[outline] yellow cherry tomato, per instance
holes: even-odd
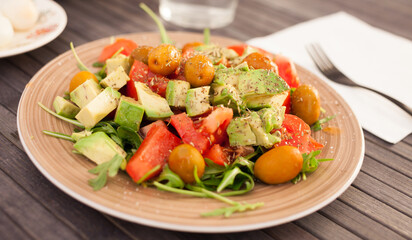
[[[317,89],[310,85],[301,85],[294,91],[291,97],[291,105],[292,113],[299,117],[309,125],[313,124],[318,120],[320,113],[320,98]]]
[[[181,179],[186,183],[193,183],[195,180],[194,175],[194,171],[196,165],[197,168],[197,174],[199,178],[202,177],[205,169],[205,163],[203,158],[199,151],[191,145],[187,144],[181,144],[172,150],[171,154],[170,154],[168,163],[171,170],[180,176]]]
[[[155,48],[149,53],[148,58],[148,65],[150,70],[154,73],[160,74],[166,76],[170,74],[175,71],[177,67],[179,67],[181,60],[181,54],[179,50],[175,46],[168,44],[161,44]]]
[[[203,55],[195,55],[186,61],[184,69],[184,73],[186,80],[190,83],[192,87],[199,87],[209,85],[212,81],[213,80],[215,71],[213,65],[212,61],[210,59]]]
[[[71,80],[69,87],[69,91],[71,92],[86,81],[90,79],[92,79],[97,83],[99,83],[98,80],[94,74],[87,71],[80,71],[82,72],[78,72]]]
[[[268,184],[277,184],[284,183],[291,180],[298,175],[302,168],[303,163],[303,159],[301,154],[298,148],[290,146],[281,146],[272,149],[262,155],[256,162],[254,168],[254,173],[257,178],[264,182]]]

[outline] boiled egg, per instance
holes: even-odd
[[[33,1],[31,0],[1,0],[0,8],[4,16],[9,19],[14,29],[19,31],[28,29],[34,26],[38,18],[39,13]]]

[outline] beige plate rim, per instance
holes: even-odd
[[[17,117],[17,124],[19,136],[23,146],[27,154],[33,163],[42,174],[51,182],[60,189],[75,199],[97,210],[119,218],[125,220],[153,227],[178,231],[190,232],[213,233],[239,232],[260,229],[286,223],[301,218],[318,210],[330,203],[338,197],[349,187],[356,177],[359,172],[362,165],[365,149],[364,138],[361,126],[354,115],[349,119],[356,129],[353,129],[359,142],[357,144],[357,150],[358,154],[354,159],[356,165],[352,168],[352,172],[348,175],[343,184],[325,199],[323,199],[312,206],[296,213],[284,217],[266,221],[254,223],[250,223],[246,221],[241,224],[219,226],[221,225],[205,226],[200,226],[192,224],[178,224],[156,220],[149,219],[136,215],[124,213],[113,208],[95,202],[85,196],[83,196],[64,184],[60,182],[48,171],[47,171],[31,152],[33,150],[29,142],[30,137],[21,129],[26,120],[21,119],[22,111],[22,105],[25,104],[25,100],[29,91],[27,85],[19,102]],[[40,73],[57,62],[68,57],[71,52],[67,51],[54,59],[41,69],[31,80],[28,85],[37,78]],[[326,86],[327,90],[333,93],[339,103],[346,107],[348,111],[353,114],[346,102],[330,87]],[[169,35],[174,36],[196,36],[200,39],[200,34],[196,34],[183,32],[170,32]],[[104,39],[107,43],[109,38],[105,38],[81,45],[76,49],[80,49],[100,41],[101,43]],[[122,35],[126,37],[150,35],[158,36],[156,33],[142,33]],[[227,38],[214,36],[212,39],[225,39],[234,43],[239,41]],[[308,71],[298,65],[298,71]],[[318,78],[317,81],[323,85],[327,84]]]

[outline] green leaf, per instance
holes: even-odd
[[[169,44],[173,44],[173,42],[168,36],[164,26],[158,17],[146,4],[142,3],[140,3],[139,6],[154,20],[158,27],[161,37],[161,42],[164,43]]]
[[[303,162],[302,168],[300,172],[295,178],[290,181],[295,184],[302,180],[306,180],[306,173],[311,173],[317,170],[318,166],[319,166],[320,162],[334,160],[332,159],[316,159],[316,155],[317,156],[322,152],[320,150],[314,151],[313,151],[309,153],[310,154],[304,153],[302,154]]]
[[[248,170],[246,171],[252,175],[254,175],[254,162],[251,161],[244,157],[238,157],[232,164],[231,166],[237,166],[241,168],[242,170],[244,169]]]
[[[108,135],[114,134],[117,135],[117,132],[111,123],[112,122],[99,122],[90,130],[94,133],[95,132],[103,132],[107,134]]]
[[[162,165],[158,164],[141,177],[136,183],[139,184],[143,183],[147,178],[155,172],[157,171],[162,167],[160,166]]]
[[[250,181],[254,182],[253,181],[253,178],[248,174],[241,171],[239,167],[234,167],[234,168],[230,170],[225,172],[224,176],[221,182],[217,188],[217,192],[221,192],[224,189],[232,185],[236,181],[234,180],[240,181],[244,181],[245,176]],[[241,178],[236,178],[239,176]]]
[[[185,185],[182,179],[177,174],[170,170],[170,169],[167,164],[165,166],[156,181],[159,182],[166,182],[165,185],[170,187],[182,189]]]
[[[238,212],[242,212],[250,210],[253,210],[264,205],[264,203],[262,202],[257,202],[259,203],[249,204],[237,204],[233,206],[221,208],[214,210],[210,212],[202,213],[201,215],[204,217],[218,216],[222,215],[225,217],[230,217],[233,213]]]
[[[97,178],[91,179],[89,181],[89,185],[92,186],[95,191],[100,190],[106,184],[107,180],[107,173],[110,177],[114,177],[117,174],[121,164],[123,162],[123,158],[120,154],[116,154],[112,159],[106,162],[102,163],[98,165],[94,168],[87,171],[93,174],[98,174]]]
[[[47,135],[57,138],[64,139],[62,140],[67,140],[72,142],[76,142],[75,141],[71,136],[61,133],[55,132],[44,130],[42,132]]]
[[[101,62],[94,62],[92,65],[93,67],[100,68],[104,66],[105,64]]]
[[[143,140],[142,139],[138,133],[132,129],[128,127],[123,126],[119,126],[117,129],[117,131],[119,138],[123,140],[123,141],[132,145],[134,147],[132,148],[138,149],[141,144]]]
[[[206,167],[205,168],[204,175],[213,175],[217,174],[222,173],[225,171],[226,167],[215,163],[211,160],[207,158],[205,158]]]
[[[331,115],[333,116],[326,117],[322,119],[319,120],[313,124],[311,128],[312,128],[313,131],[318,131],[322,129],[323,129],[323,128],[322,124],[326,123],[331,120],[335,118],[337,116],[335,115]]]

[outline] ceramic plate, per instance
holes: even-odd
[[[62,7],[55,2],[50,0],[35,0],[34,2],[36,6],[39,11],[39,17],[37,22],[35,26],[25,31],[15,31],[12,42],[8,45],[4,47],[0,48],[0,58],[16,55],[36,49],[48,43],[53,40],[58,36],[59,36],[66,26],[67,22],[67,17],[66,13]]]
[[[95,176],[87,172],[95,165],[84,157],[72,153],[72,143],[44,135],[42,129],[71,134],[73,126],[50,115],[36,105],[40,102],[51,108],[55,96],[62,95],[68,90],[69,82],[73,75],[78,72],[75,59],[70,52],[66,52],[49,63],[38,72],[27,85],[21,98],[18,111],[18,127],[20,138],[29,157],[40,171],[55,185],[74,198],[95,209],[122,219],[158,228],[192,232],[236,232],[264,228],[292,221],[314,212],[331,202],[346,190],[354,180],[360,169],[364,153],[364,139],[360,125],[347,104],[335,91],[312,73],[298,66],[298,72],[302,82],[315,85],[319,91],[323,107],[329,115],[337,114],[336,118],[328,124],[336,130],[328,132],[320,131],[313,134],[314,138],[325,145],[321,158],[334,158],[334,161],[322,163],[316,172],[308,176],[307,180],[294,185],[290,183],[273,186],[258,184],[253,191],[242,196],[231,197],[236,201],[257,202],[264,202],[264,206],[253,211],[233,214],[230,218],[218,217],[202,218],[200,214],[226,205],[216,200],[190,197],[135,185],[127,175],[122,173],[109,181],[106,187],[95,193],[86,181]],[[95,62],[103,47],[109,43],[109,38],[88,43],[76,48],[80,57],[86,65],[91,66]],[[139,33],[124,36],[144,45],[158,45],[160,37],[157,33]],[[169,32],[171,38],[175,40],[178,46],[190,41],[202,41],[202,35],[182,32]],[[214,36],[211,41],[224,46],[241,43],[236,40]]]

